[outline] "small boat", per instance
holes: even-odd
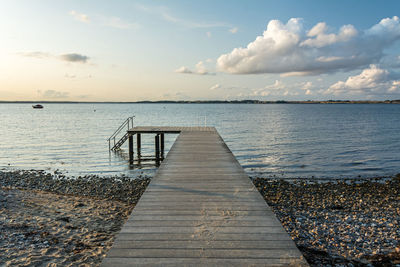
[[[42,105],[38,104],[34,105],[31,106],[35,109],[41,109],[44,107]]]

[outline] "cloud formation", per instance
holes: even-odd
[[[54,58],[64,61],[76,63],[86,63],[88,62],[90,58],[88,56],[76,53],[70,53],[59,55],[60,56],[50,54],[50,53],[44,52],[36,51],[32,52],[22,52],[17,54],[24,57],[31,57],[39,59]]]
[[[216,90],[221,88],[223,87],[219,84],[216,84],[212,86],[208,89],[211,90]]]
[[[207,75],[215,75],[215,73],[212,73],[207,70],[205,66],[203,61],[199,61],[195,66],[195,70],[193,71],[188,68],[185,66],[183,66],[175,70],[174,72],[179,73],[186,74],[190,74]],[[205,62],[209,62],[208,60]]]
[[[172,14],[168,8],[164,6],[152,6],[140,5],[136,5],[137,8],[147,13],[156,15],[157,17],[162,19],[167,22],[176,24],[184,27],[196,29],[205,28],[203,29],[212,28],[225,28],[229,29],[232,33],[236,33],[237,29],[232,25],[228,23],[224,22],[195,21],[178,17]]]
[[[25,57],[31,57],[41,59],[51,57],[51,55],[49,53],[37,51],[33,51],[35,52],[22,52],[17,54]]]
[[[279,80],[274,80],[276,81],[272,84],[264,86],[263,88],[253,89],[251,95],[254,96],[270,96],[283,95],[287,96],[289,93],[289,91],[287,89],[287,85],[283,83],[283,82]]]
[[[141,26],[137,23],[134,23],[126,21],[118,17],[105,17],[101,20],[103,20],[103,25],[106,26],[115,28],[120,29],[136,29],[140,27]]]
[[[234,28],[229,29],[229,33],[230,31],[233,35],[234,34],[238,32],[238,28],[236,27],[232,27]]]
[[[194,74],[193,73],[191,70],[184,66],[181,67],[175,70],[176,73],[190,74]]]
[[[100,25],[120,29],[136,29],[140,27],[139,23],[134,23],[126,21],[119,17],[111,16],[111,17],[99,15],[95,16],[92,16],[93,22]],[[88,23],[91,21],[88,15],[73,10],[68,13],[74,18],[74,19],[81,22]]]
[[[48,90],[41,92],[43,91],[39,90],[37,91],[40,97],[44,99],[58,99],[67,98],[69,97],[69,93],[67,92],[58,91],[54,90]]]
[[[220,56],[217,61],[217,69],[220,71],[235,74],[277,73],[286,75],[311,75],[364,68],[373,63],[378,63],[384,56],[384,51],[400,39],[400,24],[398,16],[382,19],[379,23],[364,31],[358,31],[353,25],[343,25],[336,34],[322,21],[307,31],[303,29],[302,19],[292,18],[285,24],[278,20],[271,20],[262,36],[259,36],[245,47],[236,48],[231,52]]]
[[[64,54],[59,56],[60,59],[64,61],[71,62],[86,63],[89,59],[89,57],[87,56],[75,53],[70,53],[68,54]]]
[[[88,16],[88,15],[81,13],[79,13],[73,10],[72,10],[68,13],[73,17],[75,18],[73,19],[80,21],[80,22],[89,23],[90,21],[89,17]]]
[[[308,91],[313,87],[313,83],[309,81],[307,82],[306,82],[302,85],[301,89],[304,90]]]
[[[371,65],[368,69],[364,69],[359,75],[351,76],[345,81],[339,81],[329,87],[329,89],[325,92],[328,94],[333,94],[337,95],[345,93],[356,94],[365,94],[369,95],[384,94],[396,94],[400,93],[400,78],[398,74],[392,73],[390,71],[380,68],[375,65]]]

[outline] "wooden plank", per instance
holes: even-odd
[[[132,215],[132,220],[166,220],[164,221],[171,220],[196,220],[194,221],[204,220],[204,221],[208,220],[212,221],[217,220],[226,220],[227,216],[233,217],[232,220],[240,221],[241,220],[262,220],[266,216],[274,216],[273,212],[270,212],[270,214],[264,214],[257,216],[249,216],[245,215],[243,216],[239,216],[229,215],[235,212],[227,212],[228,215],[209,215],[210,212],[203,212],[203,215],[177,215],[179,211],[168,211],[170,215],[157,214],[145,215]],[[191,210],[184,210],[188,212]]]
[[[125,258],[134,257],[139,258],[143,257],[148,258],[155,256],[169,258],[167,257],[180,258],[223,258],[238,259],[243,258],[247,259],[258,258],[268,259],[293,258],[297,258],[301,256],[300,252],[298,250],[289,248],[281,249],[124,249],[114,248],[107,253],[108,257],[127,257]]]
[[[289,240],[282,240],[260,241],[224,241],[194,240],[190,242],[184,241],[167,240],[159,241],[147,241],[125,240],[119,240],[112,246],[115,248],[129,249],[127,248],[136,249],[134,248],[143,249],[158,249],[164,248],[171,249],[200,249],[205,248],[212,249],[210,248],[221,249],[292,249],[292,242]]]
[[[154,216],[161,216],[161,215],[174,217],[179,216],[183,218],[188,219],[184,216],[204,216],[204,211],[200,210],[194,210],[190,209],[186,210],[177,210],[173,211],[162,209],[155,209],[147,210],[149,209],[137,210],[135,208],[135,213],[130,218],[141,216],[145,216],[145,215],[149,216],[151,215],[155,217],[151,219],[158,219]],[[242,215],[248,220],[256,216],[266,217],[271,217],[275,214],[270,210],[261,210],[251,211],[248,210],[244,211],[229,211],[225,213],[236,215],[235,219],[240,219]],[[210,210],[206,212],[208,217],[211,221],[213,218],[209,216],[221,216],[221,212],[217,210]],[[190,220],[200,219],[195,217]]]
[[[102,266],[111,266],[109,267],[118,266],[124,267],[137,266],[169,266],[173,267],[178,266],[230,266],[236,267],[249,266],[309,266],[303,262],[301,258],[297,259],[290,258],[290,259],[236,259],[222,258],[218,259],[208,258],[156,258],[153,257],[149,258],[116,258],[105,258],[103,261]]]
[[[140,228],[145,227],[160,227],[164,226],[171,227],[201,227],[205,226],[242,227],[265,227],[276,226],[276,219],[265,219],[263,218],[259,220],[210,220],[204,221],[200,219],[198,220],[175,220],[177,219],[171,220],[138,220],[136,219],[127,221],[124,226],[131,227],[136,227]]]
[[[220,225],[214,226],[209,226],[205,223],[203,226],[195,227],[179,227],[173,226],[169,227],[165,226],[159,226],[153,227],[149,226],[143,227],[137,227],[126,225],[121,229],[120,234],[127,233],[183,233],[203,235],[207,235],[212,236],[215,232],[224,233],[242,234],[251,233],[259,234],[266,233],[285,233],[281,226],[276,224],[276,222],[274,226],[252,227],[247,226],[241,227],[236,227],[222,226],[224,222],[220,221]]]
[[[129,218],[118,235],[113,246],[101,266],[151,265],[174,266],[188,265],[239,266],[255,265],[264,266],[307,266],[306,262],[267,204],[252,183],[234,156],[214,128],[210,127],[135,127],[129,130],[130,134],[150,133],[157,134],[180,133],[167,156]]]
[[[127,233],[122,235],[118,235],[116,242],[122,240],[148,241],[178,240],[185,241],[189,243],[197,240],[210,241],[209,237],[205,236],[183,233],[174,234],[170,233]],[[226,233],[218,233],[218,232],[214,234],[212,241],[266,241],[283,240],[292,241],[286,233],[255,233],[238,234]]]

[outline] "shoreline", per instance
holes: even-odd
[[[114,238],[125,222],[150,181],[148,177],[135,180],[125,177],[100,177],[92,175],[72,179],[49,174],[42,171],[29,171],[0,172],[0,266],[31,265],[37,266],[52,264],[66,266],[98,266],[106,253],[112,246]]]
[[[123,175],[119,176],[104,177],[96,175],[90,175],[75,177],[67,177],[56,172],[54,175],[41,170],[15,170],[11,171],[0,171],[0,187],[4,187],[18,189],[38,190],[66,195],[82,196],[103,199],[115,200],[133,204],[137,202],[152,178],[146,176],[138,176],[134,179],[128,177]]]
[[[123,176],[103,177],[92,175],[72,179],[39,171],[24,171],[0,172],[0,265],[51,263],[66,265],[98,265],[113,242],[114,237],[126,220],[150,181],[150,178],[132,179]],[[305,257],[312,266],[393,266],[400,265],[400,185],[400,174],[393,178],[349,179],[345,181],[308,179],[250,178]]]

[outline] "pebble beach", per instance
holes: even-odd
[[[28,266],[32,265],[49,266],[98,266],[112,244],[114,237],[126,220],[149,182],[150,178],[131,179],[127,177],[107,177],[89,176],[73,178],[67,178],[58,173],[50,174],[43,171],[30,171],[0,172],[0,266]],[[338,180],[292,179],[294,180],[253,178],[253,182],[277,216],[311,266],[400,266],[400,175],[393,178]]]
[[[303,254],[311,266],[400,266],[400,174],[393,178],[334,180],[297,179],[292,180],[272,179],[253,179],[254,184],[274,211],[280,221]]]

